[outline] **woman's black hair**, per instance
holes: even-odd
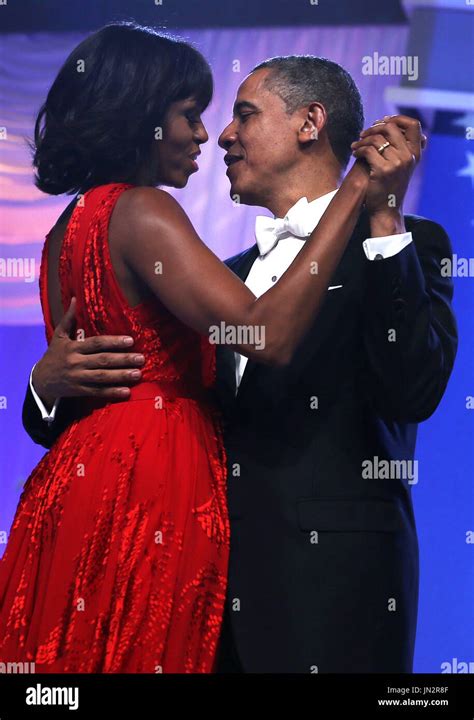
[[[136,172],[149,157],[157,128],[162,126],[171,102],[193,97],[202,112],[212,100],[213,86],[211,68],[199,51],[183,40],[131,21],[111,22],[86,38],[72,51],[57,75],[37,116],[34,133],[34,143],[29,142],[33,155],[33,165],[36,169],[35,184],[40,190],[51,195],[72,194],[109,182],[133,182]]]

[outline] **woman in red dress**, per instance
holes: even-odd
[[[124,398],[78,398],[74,421],[35,468],[25,483],[0,569],[0,662],[33,662],[37,672],[132,673],[213,672],[225,599],[230,527],[226,509],[225,459],[218,413],[212,401],[215,348],[209,341],[210,327],[221,324],[265,327],[266,346],[235,345],[236,350],[264,362],[284,364],[312,321],[356,221],[365,192],[365,173],[357,169],[349,174],[318,227],[281,281],[258,300],[199,239],[186,215],[174,199],[156,185],[183,187],[196,169],[195,157],[208,137],[200,116],[212,96],[212,77],[205,59],[190,45],[131,23],[110,24],[81,43],[70,55],[53,84],[35,127],[36,185],[49,194],[80,193],[47,236],[42,255],[40,293],[48,342],[71,297],[77,297],[77,339],[103,334],[134,336],[136,353],[143,353],[142,381]],[[315,259],[321,268],[316,278],[307,269]]]

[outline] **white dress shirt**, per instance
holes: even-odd
[[[304,245],[306,239],[297,237],[289,233],[285,233],[274,247],[264,255],[256,258],[245,281],[245,283],[256,297],[260,296],[274,285],[291,264]],[[368,260],[383,259],[390,257],[398,253],[412,241],[412,236],[410,232],[384,237],[366,239],[363,243],[363,248]],[[306,211],[311,214],[312,226],[316,227],[337,190],[334,190],[316,199],[308,204]],[[236,390],[238,390],[248,359],[244,356],[236,352],[235,354]],[[294,212],[295,205],[287,212]],[[328,290],[337,289],[330,286]]]
[[[29,382],[31,391],[37,405],[41,413],[42,419],[49,423],[53,422],[55,418],[57,407],[59,403],[60,398],[57,398],[54,403],[52,410],[48,412],[44,404],[36,392],[33,384],[32,377],[33,373],[36,363],[35,364],[32,369],[30,374],[30,378]]]

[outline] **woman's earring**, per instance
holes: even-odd
[[[318,131],[316,127],[313,127],[313,129],[311,133],[311,139],[316,140],[318,139]]]

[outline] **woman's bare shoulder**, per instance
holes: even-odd
[[[171,194],[162,189],[146,186],[136,186],[122,193],[118,200],[114,209],[109,227],[109,237],[124,259],[132,264],[136,262],[147,262],[147,252],[153,254],[159,246],[161,253],[174,245],[178,237],[182,244],[189,240],[196,241],[197,236],[191,222],[178,202],[173,198]]]
[[[118,209],[123,223],[135,227],[141,227],[152,222],[162,222],[164,223],[176,221],[186,215],[184,211],[180,205],[170,193],[159,188],[144,186],[139,186],[128,189],[120,198],[120,206],[117,202]]]

